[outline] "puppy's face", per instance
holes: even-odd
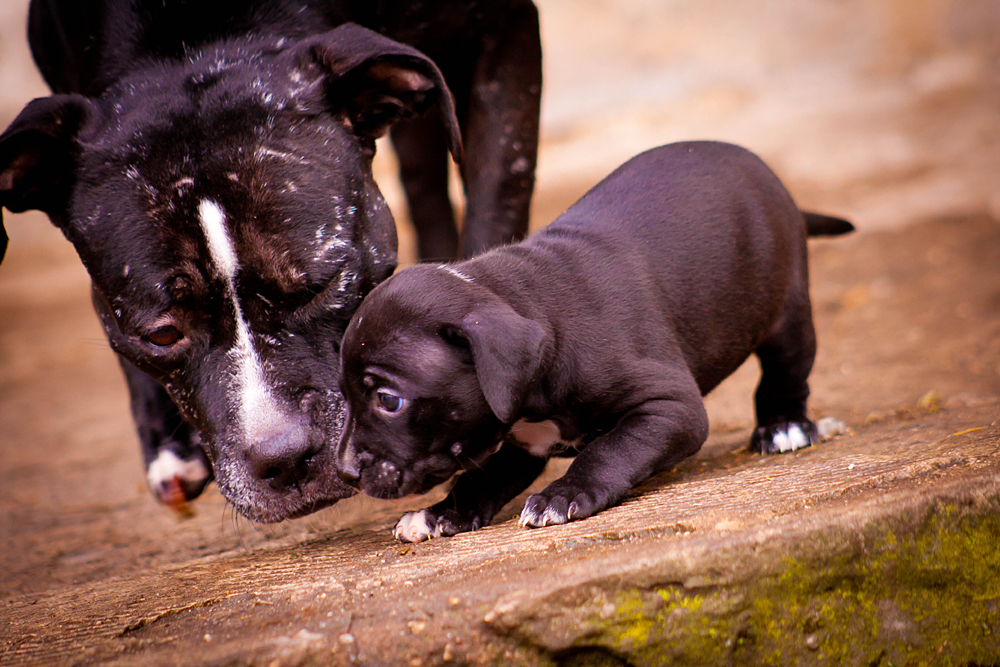
[[[337,464],[340,477],[370,495],[383,499],[426,492],[461,471],[481,466],[496,449],[515,417],[520,400],[541,362],[542,328],[497,302],[491,294],[439,267],[423,265],[404,270],[374,290],[366,299],[347,328],[342,349],[342,389],[349,406],[348,423],[338,451]]]
[[[435,319],[414,322],[412,312],[405,314],[386,308],[355,320],[344,340],[343,392],[349,405],[349,419],[339,450],[338,467],[342,477],[369,495],[381,498],[395,498],[424,492],[452,477],[455,473],[479,466],[495,447],[506,428],[490,409],[480,387],[468,342],[453,327]]]
[[[228,43],[190,55],[184,62],[152,65],[120,80],[98,99],[61,95],[32,102],[0,139],[0,203],[14,210],[43,209],[73,243],[92,277],[94,302],[113,350],[163,385],[184,416],[198,429],[222,493],[244,516],[267,523],[308,513],[355,493],[337,477],[332,460],[346,419],[340,391],[339,341],[362,297],[394,270],[396,240],[393,219],[370,175],[375,136],[400,115],[421,112],[440,98],[450,100],[437,68],[421,54],[357,26],[348,25],[324,35],[293,42]],[[458,132],[451,105],[444,114]]]

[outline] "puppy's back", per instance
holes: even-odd
[[[605,304],[627,296],[633,307],[619,310],[616,316],[636,319],[628,329],[653,333],[661,323],[672,329],[704,389],[715,384],[742,362],[774,324],[793,286],[806,284],[805,225],[801,214],[776,175],[753,153],[737,146],[716,142],[683,142],[652,149],[632,159],[609,175],[542,232],[527,241],[540,255],[568,257],[561,271],[576,293],[602,293]],[[641,303],[645,312],[637,313],[633,304]]]

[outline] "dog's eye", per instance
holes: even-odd
[[[388,413],[396,413],[400,411],[405,404],[405,399],[396,394],[384,389],[379,389],[376,393],[376,399],[379,409]]]
[[[165,325],[154,329],[148,332],[143,336],[146,340],[154,345],[161,347],[165,347],[173,345],[182,337],[180,331],[175,327],[171,325]]]

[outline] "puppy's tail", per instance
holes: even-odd
[[[806,225],[808,236],[812,237],[819,236],[838,236],[847,234],[855,231],[854,225],[848,221],[843,219],[811,212],[801,211]]]

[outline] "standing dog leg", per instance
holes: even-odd
[[[402,120],[391,128],[390,134],[400,165],[400,178],[406,193],[410,217],[417,234],[419,258],[423,260],[450,261],[456,258],[458,247],[458,235],[453,208],[448,193],[448,157],[446,132],[439,118],[431,113],[424,116]]]
[[[484,38],[483,47],[472,74],[464,136],[466,158],[461,167],[466,192],[467,204],[460,245],[461,257],[469,258],[488,248],[522,239],[527,233],[537,154],[542,70],[537,9],[530,1],[513,4],[505,23],[498,31]]]
[[[176,509],[183,508],[185,502],[198,496],[213,477],[211,465],[201,446],[198,432],[184,420],[176,406],[159,383],[120,356],[119,360],[129,388],[132,413],[136,424],[150,488],[160,502]]]
[[[695,386],[692,392],[674,399],[660,399],[647,401],[622,418],[611,431],[587,444],[571,465],[564,476],[527,500],[520,518],[521,525],[532,527],[560,524],[588,517],[619,502],[633,487],[657,473],[665,470],[698,451],[708,435],[708,418],[699,392]]]
[[[412,542],[422,541],[431,537],[452,536],[459,533],[476,530],[489,523],[500,509],[530,485],[544,469],[546,459],[533,456],[523,449],[505,442],[498,453],[489,458],[483,466],[460,475],[450,493],[444,500],[430,508],[405,514],[396,525],[394,533],[399,541]]]
[[[818,440],[816,425],[807,418],[806,405],[809,394],[808,377],[812,368],[816,351],[816,339],[808,295],[796,293],[791,296],[778,329],[756,350],[762,369],[761,379],[755,394],[757,426],[751,441],[751,449],[764,453],[775,453],[791,451],[808,446]]]

